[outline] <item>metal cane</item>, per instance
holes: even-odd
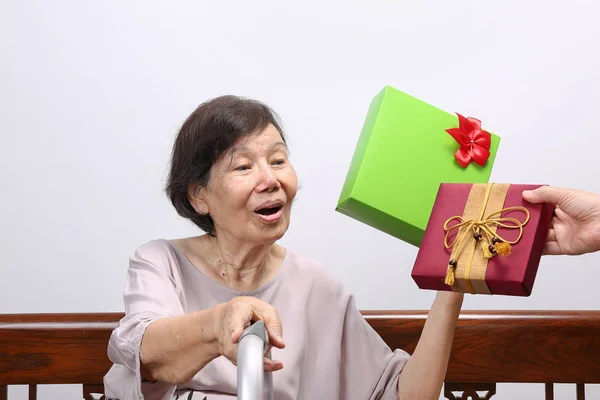
[[[272,372],[264,372],[264,357],[271,359],[271,351],[266,352],[269,347],[269,338],[263,321],[257,321],[244,330],[240,338],[238,346],[237,365],[238,391],[238,400],[273,400],[272,383]]]

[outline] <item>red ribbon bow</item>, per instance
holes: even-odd
[[[445,130],[461,145],[454,155],[459,164],[465,169],[472,160],[482,167],[490,156],[489,150],[491,145],[491,133],[481,129],[481,121],[471,117],[467,118],[457,113],[459,121],[459,128],[452,128]]]

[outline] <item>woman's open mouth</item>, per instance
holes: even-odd
[[[275,205],[275,206],[260,208],[254,211],[258,218],[264,222],[270,223],[275,222],[280,218],[282,213],[283,205]]]

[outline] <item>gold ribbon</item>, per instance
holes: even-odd
[[[461,216],[453,216],[447,219],[444,224],[445,235],[444,242],[446,249],[454,248],[448,267],[445,283],[450,286],[454,286],[456,269],[460,258],[461,251],[470,237],[472,246],[466,267],[464,277],[468,289],[471,294],[476,294],[470,279],[471,268],[477,244],[481,244],[484,259],[488,260],[497,255],[509,256],[511,252],[511,246],[521,239],[523,232],[523,227],[529,222],[530,214],[527,208],[518,206],[503,208],[491,213],[484,218],[485,212],[490,196],[494,184],[487,184],[483,202],[478,219],[465,219]],[[495,233],[497,227],[520,230],[516,240],[510,241]],[[522,223],[518,218],[506,217],[499,217],[503,214],[512,211],[523,211],[527,217]],[[448,243],[448,237],[455,229],[459,229],[452,243]],[[459,221],[450,227],[450,223],[455,220]]]

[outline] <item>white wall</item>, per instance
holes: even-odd
[[[290,5],[286,2],[48,1],[4,0],[0,7],[0,183],[1,313],[120,311],[127,258],[137,245],[155,238],[196,234],[195,228],[175,215],[162,190],[171,143],[180,123],[202,101],[221,94],[232,93],[257,98],[273,106],[282,117],[291,142],[293,160],[303,186],[294,213],[293,224],[283,243],[321,261],[356,294],[359,308],[428,309],[434,293],[418,290],[409,276],[416,249],[333,211],[370,99],[387,83],[447,110],[476,116],[503,139],[492,178],[496,182],[553,184],[600,192],[597,111],[600,101],[600,58],[598,50],[600,4],[592,1],[362,1],[322,1]],[[600,296],[594,291],[600,278],[600,254],[580,257],[544,258],[531,298],[467,296],[464,309],[599,309]],[[542,398],[543,386],[501,385],[497,399]],[[74,388],[43,387],[40,398],[75,398],[79,391]],[[560,387],[557,399],[574,398],[574,387]],[[600,396],[598,387],[588,388],[588,396]],[[24,399],[24,392],[18,388],[11,391]]]

